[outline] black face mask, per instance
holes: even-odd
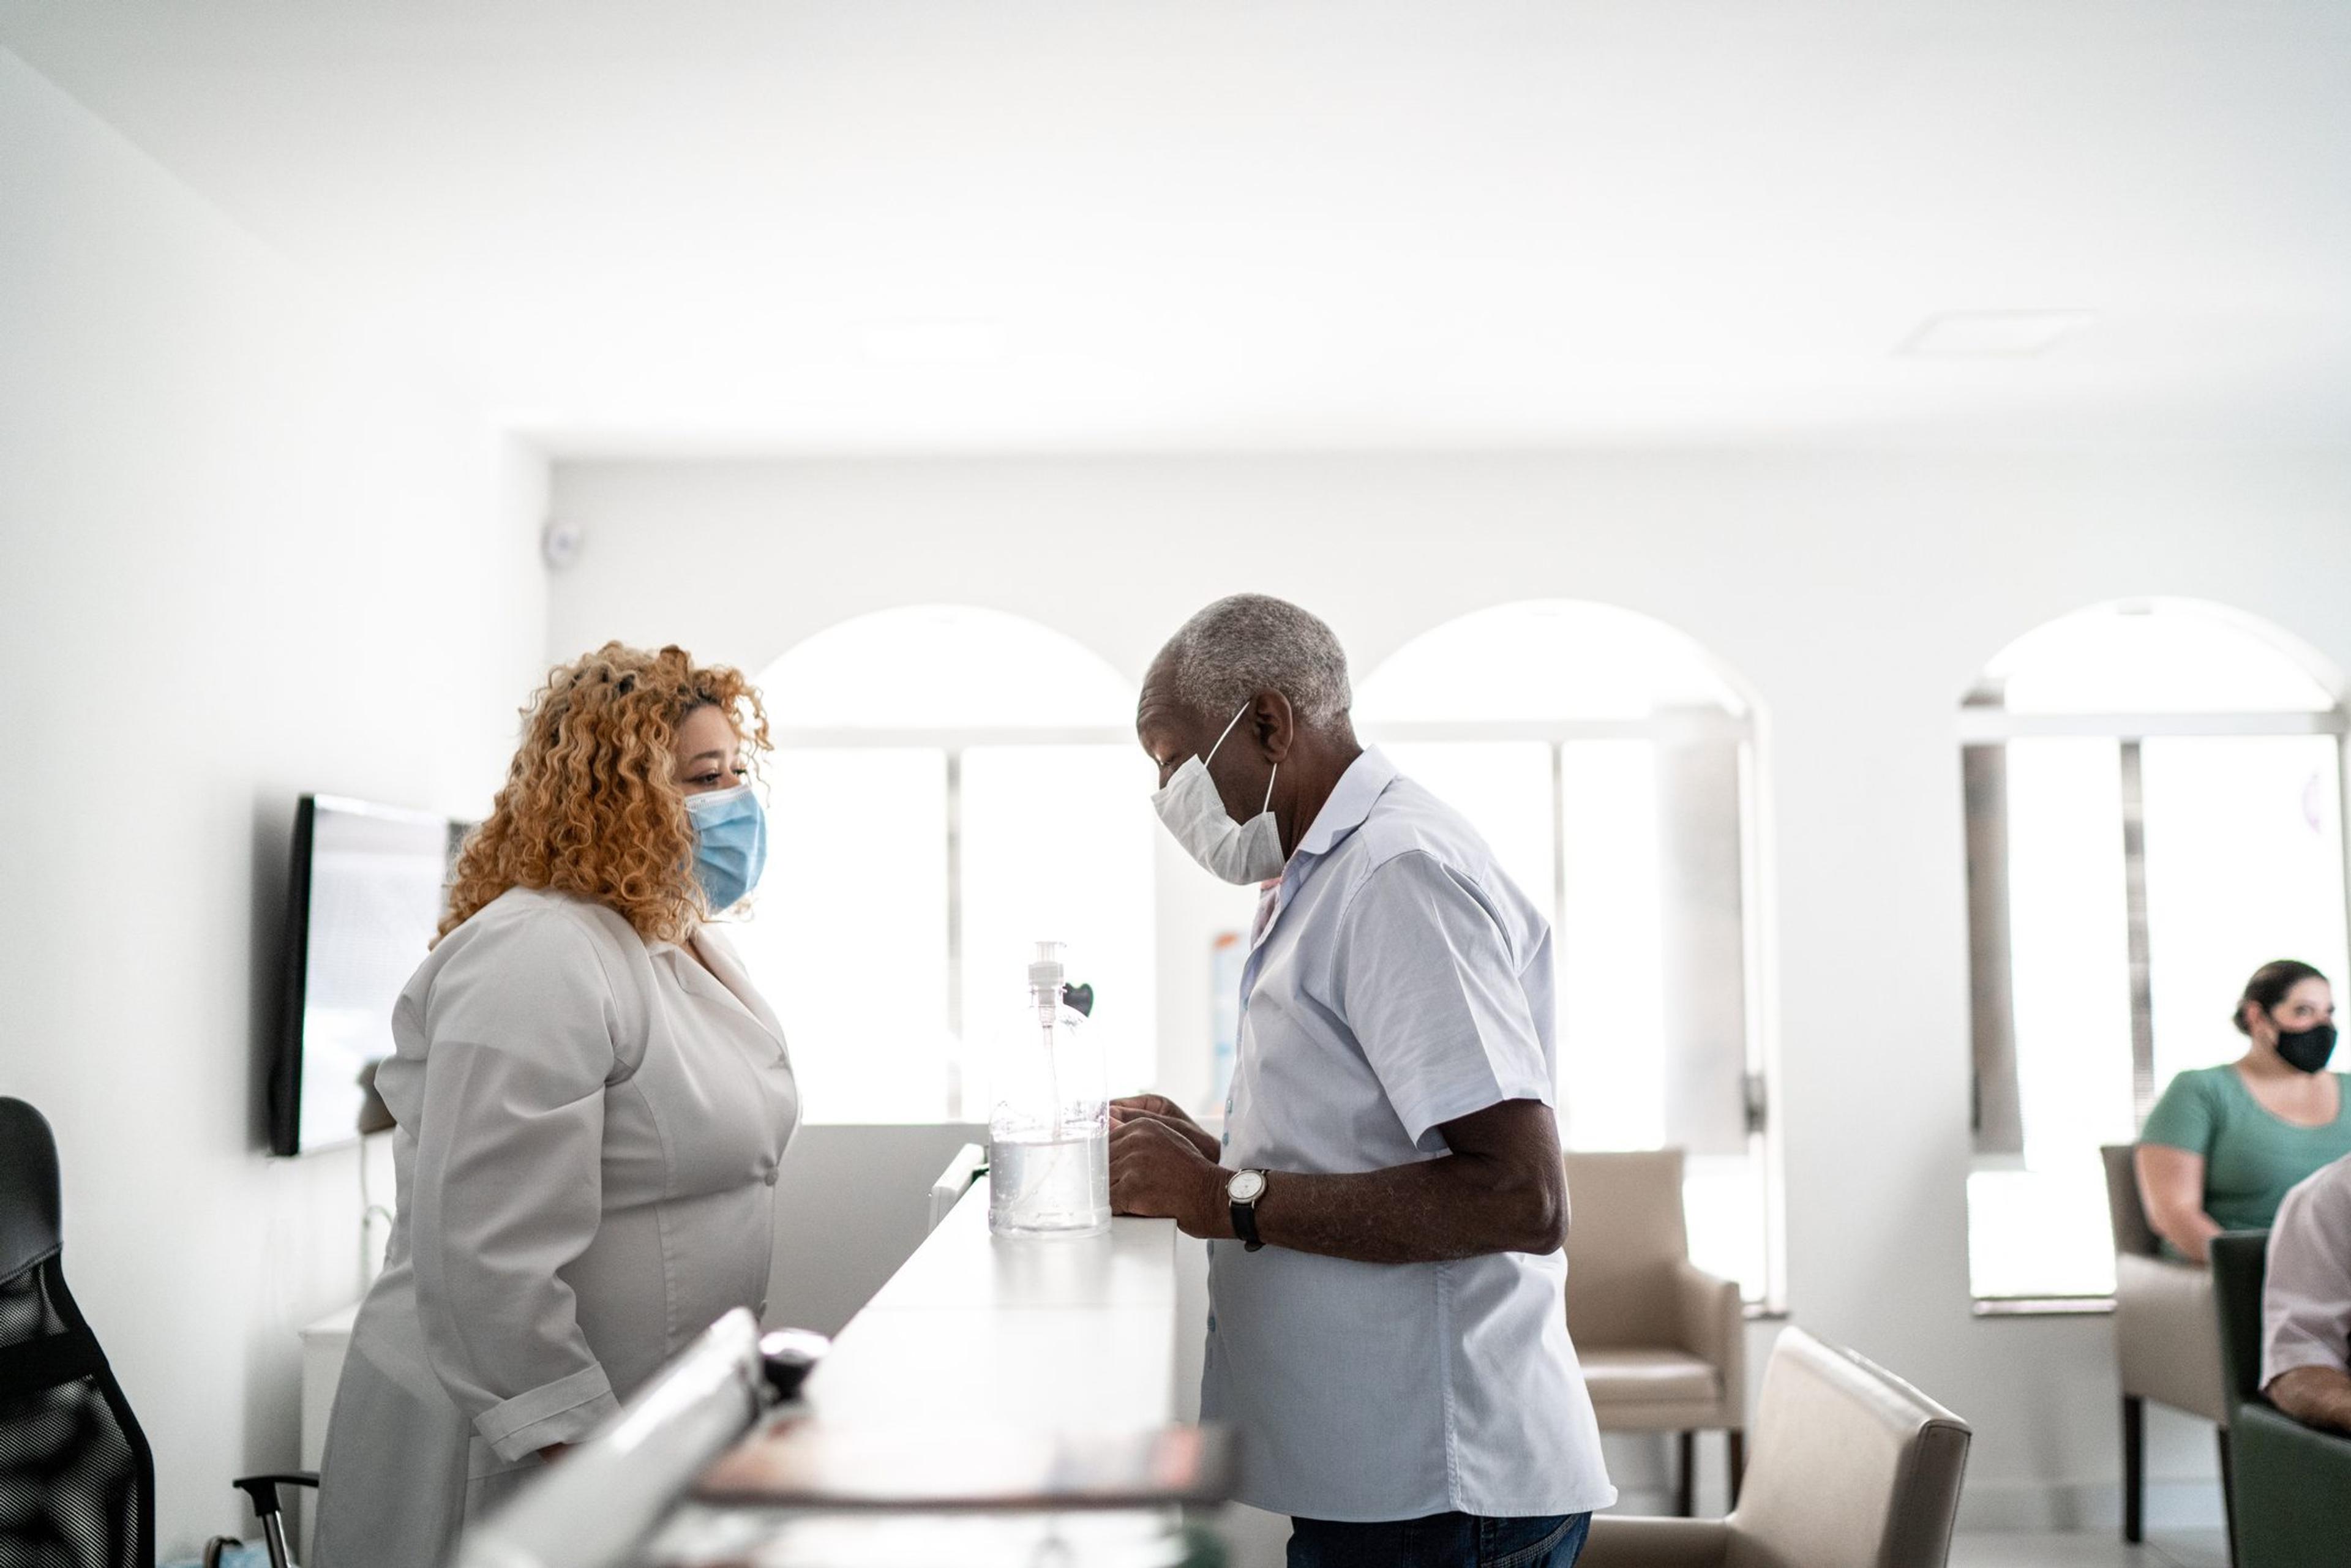
[[[2325,1066],[2336,1043],[2337,1032],[2333,1023],[2324,1023],[2307,1030],[2291,1032],[2281,1030],[2276,1040],[2277,1052],[2289,1065],[2304,1073],[2315,1073]]]

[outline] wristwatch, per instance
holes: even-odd
[[[1246,1250],[1253,1252],[1261,1249],[1264,1245],[1258,1233],[1256,1219],[1256,1205],[1267,1188],[1268,1173],[1260,1169],[1244,1169],[1235,1174],[1227,1185],[1231,1224],[1238,1238],[1244,1241]]]

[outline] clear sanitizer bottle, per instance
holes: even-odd
[[[1107,1148],[1109,1124],[1104,1070],[1098,1048],[1082,1038],[1081,1016],[1066,1003],[1061,943],[1039,942],[1028,971],[1029,1002],[1026,1028],[1014,1033],[1004,1058],[997,1063],[997,1094],[990,1119],[990,1228],[998,1236],[1071,1238],[1107,1230],[1110,1216]]]

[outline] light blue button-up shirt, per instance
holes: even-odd
[[[1310,1173],[1364,1172],[1445,1155],[1441,1124],[1510,1099],[1554,1100],[1552,958],[1549,925],[1463,819],[1370,748],[1347,769],[1268,895],[1243,976],[1241,1035],[1227,1113],[1227,1166]],[[1564,1323],[1564,1255],[1492,1254],[1445,1263],[1372,1264],[1220,1240],[1210,1244],[1211,1314],[1203,1382],[1202,1416],[1238,1427],[1245,1447],[1240,1500],[1290,1515],[1349,1521],[1400,1520],[1454,1511],[1491,1517],[1573,1514],[1614,1502],[1593,1414]]]

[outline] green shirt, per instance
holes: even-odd
[[[2285,1122],[2262,1106],[2233,1066],[2225,1064],[2178,1073],[2148,1115],[2139,1141],[2180,1149],[2204,1157],[2204,1211],[2226,1230],[2268,1228],[2286,1192],[2322,1166],[2351,1153],[2351,1074],[2335,1073],[2340,1092],[2337,1115],[2328,1124],[2304,1127]]]

